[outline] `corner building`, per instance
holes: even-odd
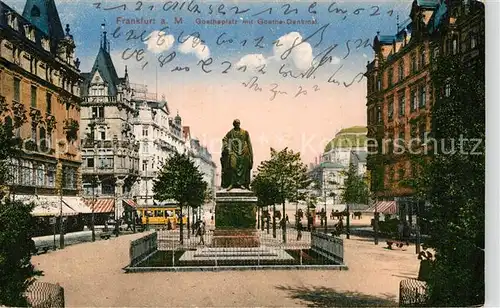
[[[399,214],[404,217],[418,214],[418,205],[422,205],[424,201],[413,198],[415,191],[404,183],[418,174],[417,164],[412,164],[410,154],[421,153],[425,155],[422,150],[426,137],[431,131],[431,111],[437,90],[446,94],[450,89],[433,89],[431,81],[433,62],[441,53],[459,56],[465,61],[472,61],[481,54],[480,50],[484,43],[484,4],[474,0],[459,1],[453,0],[414,0],[407,20],[397,27],[397,32],[392,35],[381,35],[378,31],[373,42],[374,60],[367,65],[367,90],[368,148],[369,154],[366,166],[370,172],[370,188],[379,203],[393,202],[397,206]]]
[[[68,24],[63,29],[54,0],[27,0],[22,14],[18,13],[4,3],[0,1],[0,99],[1,111],[0,118],[3,124],[13,129],[13,138],[17,138],[23,154],[8,161],[9,174],[8,197],[37,204],[32,214],[38,217],[42,224],[47,223],[50,216],[59,216],[61,210],[63,215],[75,218],[71,223],[77,225],[77,229],[84,229],[80,214],[89,212],[79,197],[81,190],[81,157],[78,149],[80,145],[80,83],[79,60],[75,58],[76,47]]]
[[[125,210],[133,211],[136,205],[132,197],[132,189],[139,177],[139,143],[134,136],[133,119],[136,114],[135,103],[132,99],[133,92],[129,81],[127,68],[123,77],[119,77],[110,55],[110,44],[107,38],[107,33],[103,30],[99,50],[91,71],[87,73],[82,73],[83,80],[82,87],[82,125],[81,136],[82,140],[83,180],[83,189],[89,205],[94,207],[94,212],[98,214],[97,223],[101,223],[109,216],[121,218]]]

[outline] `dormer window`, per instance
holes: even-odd
[[[455,55],[457,54],[458,50],[458,40],[455,36],[452,41],[452,54]]]
[[[42,38],[41,41],[42,47],[47,51],[51,50],[50,49],[50,43],[49,39],[45,38]]]
[[[473,49],[476,47],[477,43],[476,39],[476,35],[475,33],[471,33],[470,36],[470,48]]]
[[[16,16],[14,12],[9,12],[7,15],[8,22],[9,26],[15,30],[18,30],[18,21]]]
[[[35,5],[31,10],[31,17],[40,17],[40,8],[39,10],[38,6]]]
[[[399,64],[398,69],[398,81],[402,81],[404,78],[404,63],[402,60]]]
[[[25,36],[29,39],[33,41],[35,40],[35,33],[34,28],[30,25],[25,25],[24,28],[25,32]]]

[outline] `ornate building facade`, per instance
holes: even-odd
[[[45,203],[45,209],[36,207],[33,214],[52,215],[59,214],[58,208],[65,214],[81,212],[85,207],[80,202],[78,196],[81,190],[81,156],[79,151],[80,141],[80,83],[79,60],[75,58],[75,43],[68,24],[63,29],[54,0],[27,0],[22,15],[0,1],[0,93],[1,115],[4,125],[13,129],[14,135],[22,148],[22,155],[9,161],[9,193],[19,199],[34,200],[35,204]],[[64,196],[56,204],[53,196]],[[73,204],[73,208],[66,205]]]
[[[148,93],[145,85],[133,85],[134,94],[132,99],[135,103],[136,115],[133,122],[136,139],[140,144],[140,148],[139,152],[140,158],[140,180],[135,188],[134,195],[139,206],[153,205],[153,181],[168,157],[177,151],[175,145],[169,142],[173,136],[170,136],[170,111],[167,103],[164,97],[158,102],[155,93]]]
[[[91,71],[82,75],[84,79],[81,92],[83,97],[81,116],[81,126],[83,173],[83,187],[85,195],[89,198],[98,197],[99,199],[96,205],[100,212],[111,213],[116,216],[121,217],[125,207],[129,205],[134,206],[132,199],[132,189],[139,176],[139,144],[135,137],[132,122],[136,114],[135,103],[132,99],[132,90],[130,86],[127,70],[122,78],[117,75],[110,53],[110,44],[106,35],[106,31],[103,31],[99,50]],[[113,199],[114,204],[108,200]]]
[[[380,201],[392,201],[402,204],[412,203],[413,189],[404,182],[414,177],[418,171],[417,165],[412,162],[411,156],[422,152],[427,135],[432,131],[431,122],[431,111],[437,91],[443,91],[444,95],[449,95],[450,89],[433,89],[431,81],[434,60],[442,53],[461,57],[463,61],[471,62],[476,57],[481,55],[480,49],[484,46],[484,4],[475,0],[460,1],[456,0],[414,0],[408,20],[398,27],[396,34],[390,35],[377,34],[373,40],[374,60],[367,64],[367,108],[369,152],[367,163],[371,181],[370,186],[371,190]]]

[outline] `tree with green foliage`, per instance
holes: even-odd
[[[183,245],[183,208],[186,206],[195,208],[203,204],[206,196],[207,183],[203,179],[202,174],[191,159],[185,154],[176,153],[167,159],[160,173],[154,182],[153,189],[155,199],[161,201],[170,200],[174,200],[179,203],[181,220],[180,229],[180,241]]]
[[[344,186],[341,195],[341,199],[342,203],[351,204],[368,204],[369,196],[370,195],[367,183],[362,175],[358,174],[358,169],[354,164],[350,164],[350,165],[346,173],[346,178],[344,182]]]
[[[307,167],[302,161],[299,153],[295,153],[287,148],[280,151],[279,152],[272,148],[271,149],[271,157],[268,161],[263,161],[258,168],[259,174],[260,174],[275,186],[273,193],[269,195],[273,202],[272,204],[282,204],[282,217],[285,218],[285,201],[295,202],[301,199],[304,196],[298,191],[306,188],[310,185],[311,181],[307,173]],[[283,242],[286,243],[286,223],[282,223]]]
[[[264,173],[259,172],[253,180],[251,184],[251,188],[257,196],[258,200],[258,204],[260,211],[264,207],[273,206],[273,213],[276,212],[276,207],[275,209],[276,201],[276,196],[278,195],[279,191],[278,187],[276,182],[273,182],[270,178],[266,177]],[[273,237],[276,238],[276,220],[273,214]]]
[[[350,236],[350,204],[368,204],[370,194],[368,186],[363,176],[358,174],[358,169],[357,165],[350,164],[347,172],[346,173],[347,176],[344,182],[344,186],[341,195],[341,201],[346,204],[347,215],[346,220],[346,233],[348,239]]]
[[[33,251],[33,243],[31,239],[31,232],[34,228],[34,223],[31,213],[33,206],[32,204],[24,204],[18,201],[12,201],[5,197],[2,191],[0,198],[0,306],[4,305],[9,306],[27,306],[27,301],[25,293],[30,284],[34,282],[36,276],[42,275],[40,271],[36,271],[31,263],[31,254]],[[12,127],[6,123],[0,126],[0,186],[4,186],[8,179],[8,174],[5,161],[18,154],[18,149],[14,148]]]
[[[429,237],[424,244],[435,251],[435,260],[432,264],[428,282],[429,296],[429,306],[470,306],[484,303],[484,291],[485,181],[485,71],[484,54],[475,63],[464,63],[459,56],[441,56],[435,61],[432,76],[432,84],[436,94],[436,99],[432,109],[432,132],[426,146],[431,155],[429,160],[419,159],[420,163],[423,167],[417,180],[412,184],[429,203],[423,210],[422,219],[428,229]]]

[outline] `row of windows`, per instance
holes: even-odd
[[[132,168],[129,163],[128,165],[127,162],[128,158],[125,156],[120,156],[115,159],[114,157],[98,157],[100,158],[88,157],[83,159],[84,166],[88,167],[89,168],[94,168],[94,167],[106,169],[114,168],[114,164],[118,168]]]
[[[21,80],[18,78],[14,78],[14,100],[17,102],[21,103]],[[31,107],[35,108],[39,107],[37,105],[37,96],[38,90],[37,86],[31,85]],[[45,102],[46,112],[50,114],[52,113],[52,94],[48,92],[47,91]]]
[[[409,106],[410,114],[422,108],[426,107],[428,97],[427,94],[427,85],[420,85],[416,87],[411,89],[410,92]],[[396,103],[392,96],[388,98],[387,113],[388,120],[393,120],[395,113],[395,106],[398,110],[398,116],[402,118],[405,114],[407,101],[406,98],[406,91],[402,91],[397,97]],[[372,108],[368,110],[368,119],[370,124],[380,124],[383,122],[382,111],[382,107],[377,105],[376,109]],[[448,85],[445,92],[448,97],[450,94],[450,90]]]
[[[8,181],[9,185],[15,185],[39,187],[55,188],[56,174],[56,165],[54,164],[39,163],[27,160],[17,159],[10,159],[8,166]],[[67,189],[76,189],[76,176],[77,172],[76,168],[68,167],[63,167],[63,187]]]
[[[381,140],[378,143],[374,140],[369,140],[367,144],[368,149],[373,152],[378,151],[379,154],[396,154],[395,147],[397,145],[399,149],[405,148],[407,144],[406,134],[404,130],[400,130],[393,133],[394,134],[387,134],[395,139],[387,139]],[[421,144],[426,140],[426,136],[427,132],[425,123],[418,124],[410,124],[409,130],[409,134],[408,145],[413,144]]]
[[[423,46],[418,53],[412,53],[410,56],[410,73],[415,73],[424,68],[427,63],[426,49]],[[478,44],[478,36],[476,32],[467,33],[468,38],[464,39],[461,48],[464,53],[468,49],[474,49]],[[452,38],[445,41],[445,51],[449,54],[455,55],[459,53],[459,46],[458,35],[454,35]],[[402,81],[405,77],[405,62],[402,58],[397,65],[397,82]],[[392,67],[387,70],[387,82],[385,83],[386,87],[390,87],[395,84],[393,68]],[[377,91],[382,90],[382,81],[380,76],[375,78],[373,85]],[[434,47],[432,54],[432,58],[436,59],[439,55],[439,47]]]

